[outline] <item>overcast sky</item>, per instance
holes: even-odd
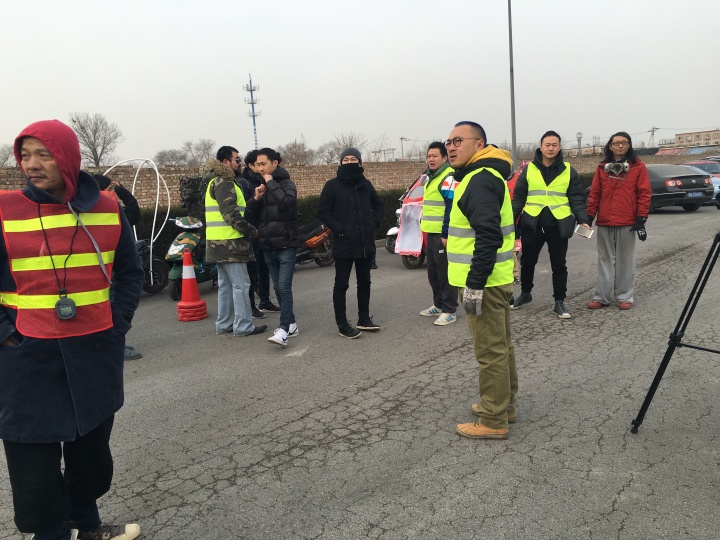
[[[339,134],[354,131],[375,142],[384,138],[400,157],[400,137],[420,141],[446,138],[455,122],[472,119],[485,126],[490,143],[511,142],[510,77],[507,0],[455,0],[447,2],[420,0],[264,0],[260,1],[192,0],[36,0],[4,3],[0,20],[0,48],[3,52],[0,143],[11,143],[20,130],[35,120],[56,118],[68,123],[71,112],[100,113],[120,126],[125,138],[116,152],[119,158],[151,158],[161,149],[179,148],[184,141],[206,138],[246,151],[254,147],[252,121],[243,88],[250,75],[259,87],[257,129],[259,146],[279,146],[304,137],[314,149]],[[585,144],[623,129],[632,135],[636,146],[649,141],[649,128],[658,127],[656,142],[678,132],[720,128],[720,2],[716,0],[512,0],[517,143],[535,142],[548,128],[558,131],[566,142],[575,141],[575,133],[583,132]]]

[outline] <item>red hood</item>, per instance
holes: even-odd
[[[58,120],[46,120],[36,122],[28,126],[19,134],[14,143],[14,152],[17,163],[22,169],[21,160],[21,147],[23,138],[30,137],[38,139],[50,152],[57,163],[66,186],[65,202],[73,200],[77,191],[78,177],[80,171],[81,159],[79,143],[75,132],[68,126]]]

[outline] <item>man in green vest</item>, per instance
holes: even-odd
[[[474,422],[459,424],[455,428],[461,436],[476,439],[506,439],[509,433],[508,424],[516,420],[516,397],[518,385],[514,348],[511,341],[509,315],[509,303],[513,286],[513,267],[514,229],[511,204],[506,179],[512,170],[512,160],[508,152],[488,144],[484,129],[475,122],[464,121],[456,124],[445,144],[448,150],[449,161],[454,170],[454,192],[448,232],[447,251],[449,284],[461,288],[460,297],[474,344],[474,353],[479,365],[479,385],[480,401],[470,407],[478,419]]]
[[[521,172],[516,185],[512,202],[514,218],[522,232],[522,252],[520,264],[521,293],[510,308],[517,309],[531,301],[535,268],[542,246],[547,243],[552,272],[553,293],[555,302],[553,311],[561,319],[569,319],[571,315],[563,304],[566,296],[568,274],[566,264],[568,241],[572,236],[577,222],[589,229],[590,222],[586,209],[585,194],[577,173],[563,158],[560,135],[554,131],[547,131],[542,137],[533,161]]]
[[[203,175],[203,185],[207,185],[205,196],[206,238],[206,247],[205,261],[218,263],[218,314],[216,322],[216,334],[232,333],[236,336],[256,335],[262,333],[267,329],[267,325],[254,326],[252,320],[252,311],[249,297],[250,285],[247,263],[256,259],[251,244],[251,238],[257,236],[257,230],[245,220],[245,198],[242,190],[235,182],[234,174],[242,161],[236,149],[229,146],[222,146],[217,153],[217,159],[210,159],[205,168],[207,172]]]
[[[451,286],[448,281],[447,271],[448,265],[446,251],[449,215],[452,205],[452,190],[443,190],[443,184],[449,184],[453,170],[447,162],[447,150],[441,142],[434,142],[429,145],[427,152],[427,162],[428,168],[425,172],[428,178],[425,184],[422,213],[420,228],[427,236],[426,250],[428,279],[433,295],[433,305],[419,313],[427,317],[436,317],[434,325],[443,326],[456,322],[457,318],[455,314],[458,304],[456,287]]]

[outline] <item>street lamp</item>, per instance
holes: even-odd
[[[583,135],[581,132],[577,132],[576,135],[576,136],[578,143],[578,157],[582,156],[581,155],[581,143]]]
[[[404,137],[400,137],[401,147],[401,159],[404,160],[404,150],[403,143],[404,141],[408,141],[409,139]]]

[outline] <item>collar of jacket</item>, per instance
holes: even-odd
[[[82,212],[88,211],[98,202],[100,195],[100,189],[97,183],[93,177],[84,171],[79,171],[75,194],[69,202],[77,211]],[[45,191],[34,186],[28,179],[26,182],[26,186],[22,191],[29,199],[35,202],[43,204],[66,204],[63,200],[56,197]]]
[[[564,157],[561,149],[558,154],[551,164],[550,166],[545,166],[543,162],[543,157],[540,149],[538,148],[535,153],[533,163],[536,167],[542,171],[547,170],[557,170],[564,169]]]
[[[211,158],[206,164],[204,168],[205,174],[204,172],[203,178],[207,177],[208,180],[216,177],[220,177],[226,180],[233,182],[235,177],[232,169],[229,165],[225,164],[214,158]]]
[[[282,167],[278,167],[273,171],[272,176],[273,180],[279,182],[283,180],[289,180],[290,176],[286,169]]]
[[[436,171],[432,172],[429,168],[427,169],[426,169],[425,173],[429,178],[431,180],[433,179],[450,167],[449,163],[447,161],[441,165]]]
[[[481,167],[488,167],[496,169],[506,178],[512,169],[512,159],[509,152],[498,148],[494,145],[487,145],[482,149],[475,153],[469,161],[464,167],[455,170],[454,177],[455,181],[460,181],[469,173]],[[499,169],[507,169],[506,173]]]

